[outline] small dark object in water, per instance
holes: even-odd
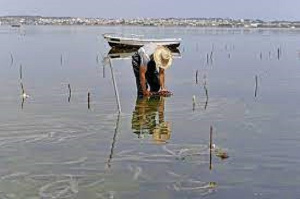
[[[158,92],[151,92],[151,96],[157,96],[170,97],[172,94],[173,96],[173,93],[169,91],[160,91]]]
[[[221,158],[222,160],[225,159],[229,158],[229,154],[228,156],[227,152],[221,151],[223,152],[218,152],[216,155],[216,156]]]
[[[22,26],[19,24],[12,24],[11,27],[16,28],[18,28]]]

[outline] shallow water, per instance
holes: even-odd
[[[0,198],[183,198],[284,198],[297,198],[299,191],[299,137],[300,118],[297,107],[300,97],[300,63],[299,30],[277,30],[218,29],[184,28],[116,27],[50,26],[41,27],[27,26],[17,29],[13,29],[7,26],[0,26],[0,84],[0,149]],[[102,63],[103,57],[107,56],[110,49],[100,34],[107,32],[118,32],[163,37],[181,37],[183,40],[172,66],[167,72],[167,87],[175,94],[167,98],[136,99],[135,82],[129,59],[112,59],[113,70],[119,90],[122,112],[119,116],[109,66]],[[212,150],[210,160],[209,140],[210,126],[213,126],[213,143],[216,148]],[[29,96],[22,103],[20,81]],[[218,155],[224,151],[230,157],[222,160]],[[87,96],[89,91],[91,98],[89,110]],[[22,80],[20,80],[20,68],[22,68]],[[68,83],[71,89],[70,96]]]

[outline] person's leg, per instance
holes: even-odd
[[[146,73],[146,77],[147,81],[150,86],[150,91],[153,92],[158,92],[160,88],[159,75],[158,70],[157,72],[155,64],[152,60],[148,65],[148,69]]]
[[[135,53],[132,57],[132,65],[136,81],[137,93],[138,96],[142,96],[143,95],[142,88],[140,84],[139,70],[140,68],[140,57],[138,53]]]

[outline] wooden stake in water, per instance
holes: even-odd
[[[208,98],[209,100],[208,94],[208,90],[206,85],[207,85],[206,79],[206,75],[205,74],[203,78],[204,80],[203,87],[205,91],[206,99],[205,105],[204,108],[206,110],[208,103]]]
[[[90,92],[88,92],[88,109],[90,109]]]
[[[30,96],[26,94],[23,83],[21,81],[20,85],[21,89],[21,99],[22,97],[21,106],[22,110],[24,105],[25,99],[26,99]]]
[[[23,77],[22,72],[22,64],[20,64],[19,72],[20,80],[22,80],[22,75]]]
[[[118,108],[119,113],[121,113],[121,107],[119,95],[118,89],[114,75],[112,64],[110,57],[109,59],[109,63],[111,70],[112,79],[114,90],[115,95]]]
[[[72,93],[70,84],[68,84],[69,95],[68,96],[68,102],[70,102],[71,98],[71,93]]]
[[[192,102],[193,109],[192,109],[194,112],[196,104],[196,99],[195,95],[193,95]]]
[[[277,56],[278,60],[279,60],[281,56],[281,51],[279,47],[277,50]]]
[[[209,64],[209,54],[207,53],[206,59],[207,57],[206,62],[208,66]]]
[[[212,140],[213,128],[214,127],[210,126],[210,142],[209,147],[211,151],[213,147],[212,146]]]
[[[14,59],[12,53],[10,53],[10,55],[11,61],[10,66],[12,66],[14,62]]]
[[[198,84],[198,70],[196,70],[196,84]]]
[[[255,98],[257,96],[258,82],[258,76],[256,74],[255,79],[255,96],[254,94]]]
[[[211,51],[210,56],[210,61],[212,65],[213,62],[213,51]]]
[[[213,128],[214,127],[210,126],[210,141],[209,145],[210,155],[210,159],[209,168],[211,171],[212,167],[212,152],[213,146],[212,148],[212,143],[213,137],[212,139],[213,133]]]
[[[262,51],[260,54],[260,60],[262,60]]]
[[[60,63],[62,67],[63,64],[63,54],[61,54],[60,59]]]

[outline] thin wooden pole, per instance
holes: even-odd
[[[212,140],[213,132],[213,128],[214,127],[210,126],[210,142],[209,146],[210,152],[210,159],[209,168],[211,171],[212,167]]]
[[[198,70],[196,70],[196,84],[198,84]]]
[[[68,101],[69,103],[71,99],[71,95],[72,93],[70,84],[68,84],[69,95],[68,97]]]
[[[11,61],[10,66],[12,66],[14,62],[14,59],[12,53],[10,53],[10,55]]]
[[[90,109],[90,92],[88,92],[88,109]]]
[[[192,110],[195,111],[196,101],[196,97],[197,96],[193,95],[192,100],[192,108],[193,106]]]
[[[207,52],[206,61],[207,65],[209,65],[209,54]]]
[[[204,77],[204,85],[203,86],[205,91],[206,99],[205,105],[204,108],[206,110],[208,103],[209,96],[208,95],[208,90],[206,84],[207,86],[206,77],[205,75]]]
[[[115,95],[118,108],[119,113],[121,113],[121,107],[119,95],[118,89],[114,75],[112,63],[110,57],[109,59],[109,63],[111,70],[112,79],[114,90]]]
[[[210,61],[212,65],[213,62],[213,51],[211,51],[210,56]]]
[[[256,74],[255,79],[255,98],[257,96],[258,82],[258,78]]]
[[[22,73],[22,64],[20,64],[19,72],[20,78],[21,81],[23,76]]]
[[[63,64],[63,54],[61,54],[60,59],[60,63],[62,67]]]

